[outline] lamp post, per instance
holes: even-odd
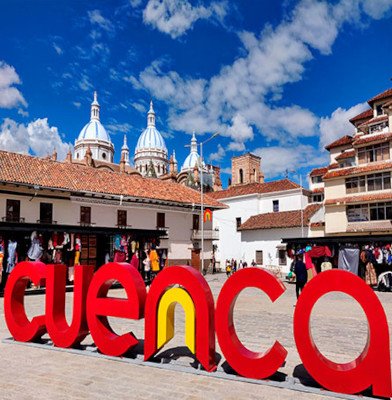
[[[288,172],[290,172],[295,174],[300,177],[299,178],[301,190],[300,204],[301,218],[301,236],[303,239],[304,235],[304,221],[303,202],[303,198],[302,200],[303,195],[302,178],[302,174],[294,170],[292,170]]]
[[[201,194],[201,259],[202,273],[204,270],[204,197],[203,176],[203,145],[214,138],[219,135],[218,131],[211,136],[209,138],[202,142],[200,142],[200,172]]]

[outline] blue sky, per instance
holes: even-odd
[[[217,130],[221,134],[205,146],[206,160],[221,166],[223,182],[227,183],[231,157],[249,151],[261,155],[263,169],[267,179],[283,177],[287,168],[306,175],[310,169],[328,162],[324,145],[353,130],[347,120],[367,108],[366,100],[391,86],[392,68],[392,0],[286,1],[246,0],[240,1],[140,0],[95,1],[1,0],[0,49],[0,148],[45,156],[55,147],[62,158],[88,120],[93,91],[97,89],[101,106],[101,121],[110,133],[116,149],[115,160],[119,161],[124,132],[132,153],[138,137],[146,124],[146,113],[151,97],[157,114],[157,127],[164,136],[170,154],[174,148],[180,166],[190,150],[186,147],[194,130],[202,141]]]

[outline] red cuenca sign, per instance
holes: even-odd
[[[271,376],[281,367],[287,356],[287,350],[277,340],[272,347],[263,353],[257,353],[249,350],[240,342],[234,327],[233,314],[237,296],[246,288],[256,288],[266,293],[273,303],[286,291],[283,283],[267,271],[255,268],[242,269],[230,277],[223,286],[217,300],[216,306],[209,286],[201,274],[190,266],[175,266],[164,269],[154,280],[147,295],[145,285],[138,271],[128,263],[107,263],[94,274],[91,266],[76,266],[72,323],[68,324],[65,315],[65,293],[66,267],[62,265],[48,265],[38,262],[22,262],[15,267],[8,280],[4,296],[5,317],[8,328],[15,340],[25,342],[37,340],[47,332],[55,346],[66,348],[77,346],[90,333],[98,349],[105,355],[120,356],[132,349],[139,342],[133,333],[118,335],[111,328],[107,317],[127,318],[131,320],[145,319],[144,359],[149,360],[174,336],[174,308],[178,302],[185,310],[185,342],[206,371],[216,371],[215,344],[217,337],[221,350],[229,365],[241,376],[256,379],[263,379]],[[357,393],[371,387],[375,396],[392,397],[389,336],[387,320],[383,307],[375,294],[360,278],[346,271],[330,270],[318,275],[307,284],[297,303],[294,315],[294,335],[298,353],[307,371],[321,385],[328,390],[349,394]],[[340,364],[327,359],[318,349],[311,335],[310,318],[313,307],[322,296],[333,291],[342,292],[354,298],[364,310],[368,323],[368,341],[360,356],[351,362]],[[37,285],[46,283],[45,313],[28,320],[24,306],[24,292],[30,280]],[[108,293],[114,282],[120,282],[126,292],[126,298],[111,298]]]

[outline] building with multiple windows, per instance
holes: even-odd
[[[82,264],[89,264],[98,267],[109,259],[115,259],[117,253],[138,249],[152,248],[157,249],[165,265],[192,263],[197,268],[200,262],[200,238],[197,233],[200,210],[200,194],[196,191],[174,182],[143,178],[139,174],[125,172],[123,166],[119,172],[104,168],[100,168],[90,164],[87,157],[84,164],[75,161],[70,157],[62,162],[52,158],[45,159],[26,155],[0,151],[0,208],[3,212],[0,230],[0,241],[4,244],[5,254],[3,268],[7,269],[8,251],[8,244],[16,242],[18,261],[31,258],[29,251],[32,245],[32,237],[38,235],[41,256],[50,253],[50,260],[54,261],[53,253],[61,254],[61,259],[55,259],[71,265],[76,250],[81,252],[77,260]],[[225,206],[205,195],[205,206],[213,210]],[[212,258],[212,240],[207,238],[205,245],[205,258]],[[206,221],[206,230],[212,230],[211,222]]]
[[[369,235],[392,232],[392,195],[391,184],[392,162],[392,133],[390,129],[392,125],[392,88],[379,94],[368,101],[369,109],[356,116],[350,120],[354,127],[354,134],[346,135],[325,147],[330,153],[330,164],[325,170],[322,177],[325,196],[324,204],[325,208],[325,235]]]
[[[227,259],[232,259],[246,261],[249,265],[253,260],[259,265],[267,266],[272,265],[281,267],[282,271],[288,272],[291,262],[286,253],[286,246],[281,243],[282,237],[308,237],[310,220],[322,206],[321,203],[308,204],[310,193],[295,183],[288,179],[265,182],[261,168],[261,158],[250,153],[232,158],[232,184],[228,189],[214,192],[209,195],[227,205],[227,209],[218,210],[214,212],[214,228],[219,229],[219,242],[215,242],[217,259],[223,266]]]

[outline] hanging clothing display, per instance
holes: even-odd
[[[39,260],[42,256],[43,252],[43,248],[41,244],[41,242],[38,236],[36,231],[33,231],[31,235],[31,245],[27,253],[27,257],[28,256],[30,260],[35,261]]]
[[[7,269],[6,270],[7,274],[11,273],[17,262],[17,251],[16,253],[17,247],[17,242],[15,241],[9,240],[8,243],[7,251],[8,251],[7,265]]]
[[[377,285],[377,277],[374,266],[373,265],[370,261],[366,265],[365,278],[366,285],[373,286]]]
[[[150,255],[151,268],[153,272],[158,272],[159,270],[159,257],[156,250],[154,249],[150,251]]]
[[[357,275],[358,275],[358,268],[360,252],[357,248],[342,247],[339,249],[338,268],[344,270],[349,271]]]

